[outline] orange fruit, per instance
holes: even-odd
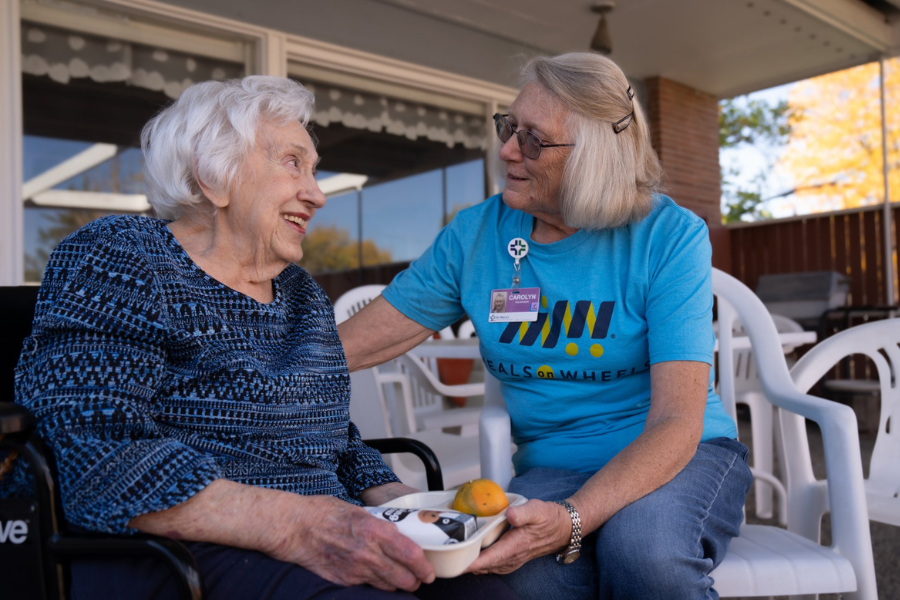
[[[496,515],[508,506],[508,500],[502,488],[496,483],[488,479],[479,479],[466,482],[458,489],[454,499],[452,508],[457,511],[483,517]]]

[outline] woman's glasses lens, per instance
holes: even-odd
[[[525,157],[531,159],[538,159],[541,149],[541,140],[533,133],[526,130],[515,131],[520,150]],[[494,118],[497,135],[501,142],[505,144],[512,136],[514,132],[512,125],[504,115],[496,114]]]
[[[513,131],[512,127],[508,120],[504,116],[497,114],[494,117],[497,134],[501,142],[505,144],[509,140],[512,135]]]
[[[528,158],[535,159],[540,155],[541,150],[540,141],[535,134],[528,131],[519,131],[517,133],[519,146],[523,155]]]

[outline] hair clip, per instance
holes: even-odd
[[[634,113],[633,111],[612,125],[615,134],[618,134],[625,130],[631,123],[633,121]]]
[[[631,86],[629,85],[626,92],[630,100],[633,100],[634,96],[634,92]]]

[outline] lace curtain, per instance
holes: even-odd
[[[316,109],[313,120],[319,126],[326,127],[335,122],[346,127],[403,136],[411,140],[423,138],[431,141],[443,143],[450,147],[459,144],[468,149],[486,150],[488,146],[487,127],[484,118],[429,106],[314,82],[301,82],[315,95]]]
[[[118,82],[165,93],[169,98],[176,99],[184,89],[197,82],[211,79],[220,80],[242,76],[244,66],[163,49],[23,22],[21,34],[22,44],[22,71],[27,74],[43,76],[64,84],[75,78],[88,78],[99,83]],[[488,128],[483,118],[471,115],[315,82],[303,82],[316,96],[316,109],[313,121],[324,128],[335,122],[352,128],[403,136],[411,140],[424,139],[445,144],[450,148],[460,143],[464,148],[486,150],[488,146]]]
[[[220,80],[243,76],[242,65],[136,44],[34,24],[23,22],[21,31],[22,49],[22,72],[45,77],[66,85],[72,78],[88,78],[97,82],[123,82],[134,86],[162,92],[175,100],[184,89],[197,82],[211,79]]]

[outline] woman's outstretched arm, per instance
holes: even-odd
[[[382,297],[378,296],[350,319],[338,325],[338,330],[345,352],[349,368],[351,372],[383,363],[405,353],[433,335],[434,331],[405,316]]]

